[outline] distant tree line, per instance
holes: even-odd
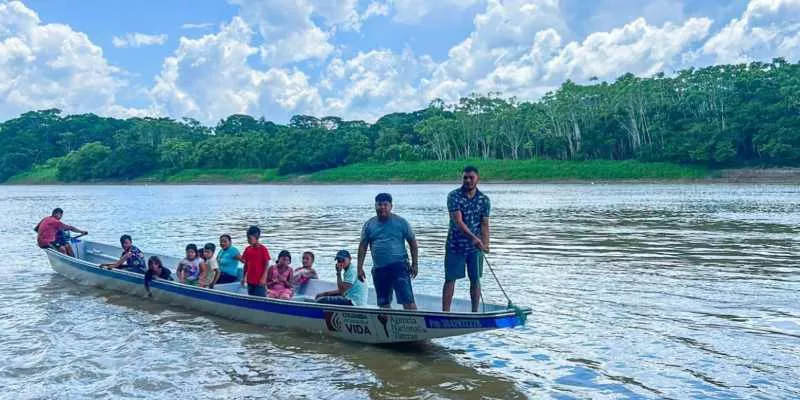
[[[534,102],[523,102],[494,93],[463,98],[455,105],[436,100],[422,111],[388,114],[372,124],[331,117],[294,116],[286,126],[246,115],[231,115],[210,128],[193,119],[145,118],[116,119],[87,114],[62,116],[59,109],[32,111],[0,124],[0,182],[40,164],[57,168],[59,178],[70,182],[97,179],[129,179],[157,170],[179,170],[189,168],[277,168],[279,174],[306,173],[362,161],[485,159],[528,159],[533,158],[571,160],[597,159],[659,161],[724,166],[783,166],[800,164],[800,66],[778,58],[769,63],[759,62],[683,70],[672,76],[661,74],[646,78],[625,74],[612,83],[594,81],[582,86],[568,80],[557,90]]]

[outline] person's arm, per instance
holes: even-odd
[[[206,261],[204,261],[200,263],[200,274],[199,283],[200,287],[205,287],[207,286],[206,282],[206,278],[208,267],[208,265]]]
[[[489,197],[484,197],[485,201],[483,204],[481,219],[481,232],[483,248],[482,249],[483,252],[488,253],[490,245],[490,233],[489,218],[491,214],[491,203]]]
[[[357,278],[363,282],[365,282],[366,276],[363,267],[366,254],[369,244],[367,228],[367,223],[365,223],[362,229],[361,237],[358,250],[357,271]]]
[[[240,258],[243,264],[243,273],[242,278],[240,282],[241,286],[245,286],[247,278],[247,271],[248,273],[247,263],[245,258],[240,256]],[[245,250],[245,254],[246,252],[248,250]]]
[[[126,252],[115,262],[114,263],[110,263],[100,264],[102,266],[108,267],[108,269],[113,269],[118,268],[128,259],[132,256],[132,252]]]
[[[477,248],[483,250],[484,248],[484,244],[482,240],[477,236],[472,233],[469,228],[463,220],[462,214],[460,210],[457,210],[451,213],[451,217],[463,234],[464,234],[468,237]]]
[[[85,235],[89,233],[88,232],[72,226],[66,226],[70,229],[67,229],[73,232]]]
[[[417,277],[418,271],[418,243],[414,238],[408,241],[410,249],[411,257],[412,261],[410,275],[412,279]]]
[[[408,243],[411,255],[410,276],[412,279],[416,277],[418,273],[418,243],[416,239],[415,235],[411,226],[408,222],[404,220],[405,224],[405,238]]]
[[[294,286],[292,283],[293,274],[293,270],[290,269],[288,279],[281,279],[284,281],[284,285],[289,288],[293,288]]]
[[[361,242],[358,249],[357,273],[359,279],[363,282],[365,281],[366,275],[364,271],[363,266],[367,251],[368,247],[368,243],[364,242]]]
[[[268,257],[265,262],[264,271],[261,276],[259,280],[261,284],[261,285],[266,286],[267,280],[267,274],[269,270],[269,263],[270,259]]]
[[[352,287],[352,283],[347,282],[342,280],[342,274],[341,270],[337,268],[337,289],[333,290],[325,291],[319,293],[314,297],[317,299],[321,297],[328,296],[332,296],[343,295]]]
[[[219,269],[218,268],[213,270],[214,272],[214,276],[211,282],[210,287],[213,287],[218,281],[221,275],[221,273]]]
[[[484,216],[481,220],[481,228],[483,248],[482,250],[488,254],[490,246],[489,244],[490,236],[490,231],[489,218]]]
[[[337,294],[342,296],[354,285],[351,283],[343,280],[342,277],[342,271],[338,269],[337,274]]]

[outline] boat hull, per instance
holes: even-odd
[[[329,305],[312,302],[281,300],[249,296],[245,294],[190,286],[171,281],[155,280],[151,282],[149,294],[145,287],[143,275],[121,270],[106,270],[88,261],[67,256],[52,250],[45,250],[53,269],[59,274],[81,284],[127,293],[151,301],[173,304],[206,313],[258,325],[289,328],[325,334],[346,340],[367,343],[387,343],[410,342],[467,334],[493,329],[514,327],[521,324],[520,317],[513,311],[474,314],[468,313],[450,313]]]

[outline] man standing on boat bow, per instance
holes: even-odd
[[[445,282],[443,288],[442,307],[443,311],[450,311],[456,280],[465,278],[465,268],[470,281],[470,295],[472,312],[477,312],[481,294],[480,289],[480,278],[482,274],[483,253],[489,253],[489,229],[490,201],[488,197],[478,190],[479,174],[477,168],[469,165],[463,169],[462,183],[461,187],[449,193],[447,200],[447,206],[450,217],[450,222],[445,251]]]
[[[363,226],[358,253],[358,278],[363,282],[365,278],[363,267],[367,249],[370,249],[373,260],[372,276],[377,300],[377,305],[382,308],[391,308],[392,292],[397,296],[397,303],[403,305],[404,309],[417,310],[412,290],[411,279],[416,277],[418,270],[418,245],[410,224],[404,219],[391,212],[392,208],[392,196],[387,193],[379,193],[375,199],[376,216],[368,220]],[[411,265],[408,261],[408,256],[405,245],[408,241],[411,255]]]

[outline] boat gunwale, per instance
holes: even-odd
[[[288,300],[275,299],[225,291],[221,290],[204,288],[183,284],[178,282],[160,279],[154,279],[149,286],[156,288],[162,285],[188,291],[194,291],[200,293],[224,296],[255,303],[265,303],[280,306],[298,307],[319,310],[332,310],[346,312],[362,312],[370,314],[380,314],[443,317],[465,319],[474,319],[503,318],[517,316],[519,312],[529,315],[533,312],[530,307],[519,307],[519,311],[513,309],[509,309],[485,312],[450,312],[426,310],[411,310],[388,308],[370,308]],[[122,270],[108,270],[86,260],[66,255],[53,249],[48,248],[43,250],[68,263],[77,264],[90,268],[93,274],[103,270],[110,277],[118,280],[120,276],[143,279],[143,274]],[[177,293],[183,296],[186,294]]]

